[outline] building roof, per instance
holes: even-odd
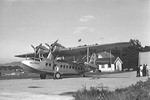
[[[96,64],[113,64],[117,62],[118,60],[122,63],[123,63],[119,57],[115,57],[111,58],[99,58],[96,60]]]
[[[100,52],[102,53],[98,53],[98,58],[111,58],[109,57],[114,58],[114,56],[108,52]]]

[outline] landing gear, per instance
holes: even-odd
[[[61,78],[61,74],[58,72],[57,71],[54,75],[55,79],[60,79]]]
[[[54,70],[58,72],[59,70],[59,68],[56,64],[54,67]]]
[[[40,74],[40,78],[42,79],[46,79],[46,74]]]
[[[84,72],[83,74],[81,74],[82,77],[86,77],[85,76]]]

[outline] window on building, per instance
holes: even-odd
[[[51,66],[51,63],[49,63],[49,66]]]
[[[46,67],[48,64],[49,63],[46,63]]]
[[[111,68],[111,63],[109,63],[108,66],[108,68]]]
[[[101,68],[105,68],[105,66],[103,65],[101,65]]]

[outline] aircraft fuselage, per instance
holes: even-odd
[[[37,60],[33,59],[35,60],[30,59],[22,61],[22,65],[21,66],[25,72],[28,71],[26,72],[37,73],[41,75],[39,76],[44,75],[53,75],[55,76],[56,79],[58,77],[56,76],[55,75],[56,73],[60,75],[60,76],[63,75],[72,75],[70,74],[74,75],[81,74],[81,75],[90,70],[88,69],[83,65],[85,64],[69,63],[68,62],[59,60],[60,61],[54,61],[54,62],[48,59],[43,58],[45,59],[44,60],[36,59]]]

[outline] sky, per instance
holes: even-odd
[[[16,61],[20,61],[24,59],[20,58],[13,57],[15,55],[29,53],[33,52],[33,49],[31,48],[31,44],[35,46],[39,45],[41,43],[47,43],[51,44],[58,39],[60,43],[66,47],[72,47],[80,45],[89,44],[96,44],[94,43],[103,44],[119,42],[127,42],[131,39],[137,39],[141,42],[142,46],[150,46],[150,1],[148,0],[0,0],[0,53],[1,51],[0,58],[0,63],[6,63]],[[81,39],[81,42],[78,42],[78,39]]]

